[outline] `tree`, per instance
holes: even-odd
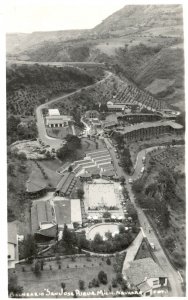
[[[73,170],[72,166],[70,165],[68,169],[68,172],[72,172]]]
[[[27,158],[26,154],[24,152],[20,152],[18,155],[18,158],[21,160],[26,160]]]
[[[110,258],[107,258],[106,263],[109,265],[111,265],[111,261]]]
[[[103,218],[107,218],[107,219],[111,218],[111,213],[107,211],[106,210],[103,214]]]
[[[38,278],[41,274],[41,266],[39,262],[37,261],[36,260],[34,267],[34,273]]]
[[[109,231],[105,233],[105,237],[106,237],[108,241],[112,240],[113,236],[112,238],[112,233]]]
[[[112,287],[115,288],[116,288],[118,284],[117,285],[117,281],[114,277],[112,280]]]
[[[98,274],[98,278],[101,283],[103,284],[107,284],[108,280],[107,278],[107,274],[103,271],[100,271]]]
[[[98,279],[94,278],[92,281],[92,286],[95,287],[99,287],[100,284],[99,283]]]
[[[126,232],[125,229],[124,225],[120,224],[118,227],[119,231],[119,234],[124,234]]]
[[[98,233],[97,233],[94,238],[93,243],[95,244],[99,244],[103,242],[103,240],[102,236]]]
[[[63,282],[61,282],[61,286],[64,291],[65,291],[66,284]]]
[[[8,166],[8,174],[11,176],[15,176],[15,171],[14,173],[15,169],[15,165],[13,163],[9,163]]]
[[[66,249],[67,250],[73,249],[72,248],[74,243],[73,239],[73,235],[69,229],[68,228],[66,224],[64,224],[63,234],[62,241],[63,245]]]
[[[119,285],[120,284],[121,284],[123,280],[123,277],[121,272],[118,272],[116,275],[116,279]]]
[[[125,178],[126,177],[122,176],[121,175],[120,180],[121,185],[124,185],[125,183]]]
[[[141,180],[137,180],[139,181],[134,182],[132,186],[133,191],[137,193],[141,193],[143,189],[143,182]]]
[[[79,280],[79,288],[80,290],[84,290],[85,288],[85,282],[83,280]]]
[[[77,195],[80,200],[82,200],[84,195],[84,190],[82,189],[78,189],[77,191]]]
[[[37,248],[37,244],[34,238],[34,236],[29,234],[30,235],[26,235],[28,236],[23,240],[21,248],[22,248],[23,258],[27,259],[28,262],[31,262],[33,258],[34,257],[36,256],[38,247]]]

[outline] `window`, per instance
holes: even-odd
[[[150,291],[148,292],[146,292],[146,296],[150,296]]]
[[[154,280],[153,282],[153,286],[158,285],[159,284],[159,280]]]
[[[11,255],[8,255],[8,259],[12,258],[11,257]]]

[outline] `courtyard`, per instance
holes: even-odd
[[[113,212],[113,213],[116,217],[121,216],[123,215],[123,211],[122,209],[121,202],[123,198],[121,187],[119,183],[101,179],[96,179],[91,183],[85,183],[84,186],[84,190],[85,194],[84,199],[85,208],[88,215],[92,217],[94,215],[98,217],[102,217],[102,214],[107,210],[109,210]]]

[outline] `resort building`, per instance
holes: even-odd
[[[158,121],[162,119],[162,116],[158,114],[145,114],[143,113],[135,114],[130,113],[122,116],[118,116],[118,118],[117,116],[118,122],[122,123],[123,122],[137,123],[144,122],[153,122]]]
[[[123,112],[125,108],[125,104],[121,103],[114,103],[110,101],[108,102],[107,103],[107,107],[109,112]]]
[[[64,115],[60,115],[59,110],[57,109],[49,109],[48,112],[48,117],[47,115],[45,119],[46,123],[46,126],[49,127],[64,127],[69,126],[70,122],[73,120],[71,116]]]
[[[124,141],[126,142],[142,140],[148,139],[162,135],[169,134],[174,134],[179,135],[183,133],[183,126],[172,121],[162,121],[164,122],[158,121],[160,122],[146,123],[142,123],[131,126],[126,127],[122,130],[114,130],[114,132],[118,133],[124,136]]]
[[[8,225],[8,269],[16,268],[15,267],[15,265],[18,261],[18,246],[17,229],[17,225],[13,222],[9,222]]]
[[[114,169],[111,156],[108,150],[109,149],[104,148],[106,149],[97,150],[93,152],[88,152],[84,160],[75,161],[72,166],[73,167],[73,171],[75,175],[81,177],[81,180],[84,181],[91,180],[88,178],[98,178],[101,176],[101,172],[112,170]],[[84,175],[83,176],[83,177],[80,176]]]
[[[58,184],[56,188],[55,195],[62,196],[69,196],[71,194],[72,190],[76,183],[75,173],[73,172],[66,172],[63,176],[62,178]]]
[[[99,113],[98,111],[94,110],[88,110],[90,111],[86,111],[85,116],[87,119],[93,119],[97,118],[98,119],[100,114]]]
[[[52,239],[56,237],[57,233],[57,227],[56,222],[55,213],[54,209],[49,200],[45,201],[40,201],[36,200],[35,202],[34,200],[31,210],[31,226],[33,235],[37,237],[43,237],[48,239]]]

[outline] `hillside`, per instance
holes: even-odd
[[[6,39],[6,44],[7,54],[10,55],[17,55],[27,49],[37,49],[37,48],[42,46],[44,42],[64,42],[68,40],[77,39],[81,38],[83,34],[87,32],[87,30],[64,30],[60,31],[39,32],[25,33],[11,33],[7,34]]]
[[[115,71],[123,75],[131,80],[137,84],[141,89],[145,89],[151,94],[157,98],[162,100],[169,104],[173,105],[184,112],[184,53],[182,48],[174,47],[165,47],[161,45],[150,47],[143,44],[139,44],[130,48],[126,46],[117,50],[116,52],[116,56],[114,60],[116,64],[115,67]]]
[[[59,94],[63,95],[62,94],[70,92],[82,87],[86,86],[95,82],[95,77],[90,75],[85,71],[81,69],[74,67],[68,67],[59,68],[61,67],[44,66],[35,64],[33,65],[7,65],[7,112],[11,114],[20,115],[33,115],[35,107],[43,103],[48,99]]]
[[[99,104],[101,104],[100,111],[107,110],[106,104],[108,101],[113,99],[113,103],[132,103],[137,102],[156,109],[164,108],[165,106],[164,101],[159,101],[153,97],[148,93],[140,89],[135,85],[128,80],[121,80],[117,75],[112,74],[104,80],[88,89],[87,91],[83,88],[81,92],[67,98],[58,102],[50,104],[50,108],[58,108],[62,114],[68,114],[72,115],[76,118],[82,115],[83,111],[95,109],[99,110]]]
[[[138,32],[143,34],[144,30],[147,34],[160,35],[158,34],[178,36],[181,34],[183,20],[182,19],[182,9],[181,5],[127,5],[107,18],[100,24],[93,29],[94,34],[107,34],[115,36],[126,35],[133,34]],[[157,33],[156,28],[159,28]]]
[[[84,61],[105,62],[116,74],[137,84],[141,89],[145,89],[152,95],[184,112],[184,63],[183,40],[183,14],[181,5],[127,5],[107,18],[100,24],[90,30],[77,30],[50,32],[35,32],[31,34],[17,34],[7,35],[7,59],[13,59],[45,62],[78,61]],[[10,51],[13,44],[14,51]]]

